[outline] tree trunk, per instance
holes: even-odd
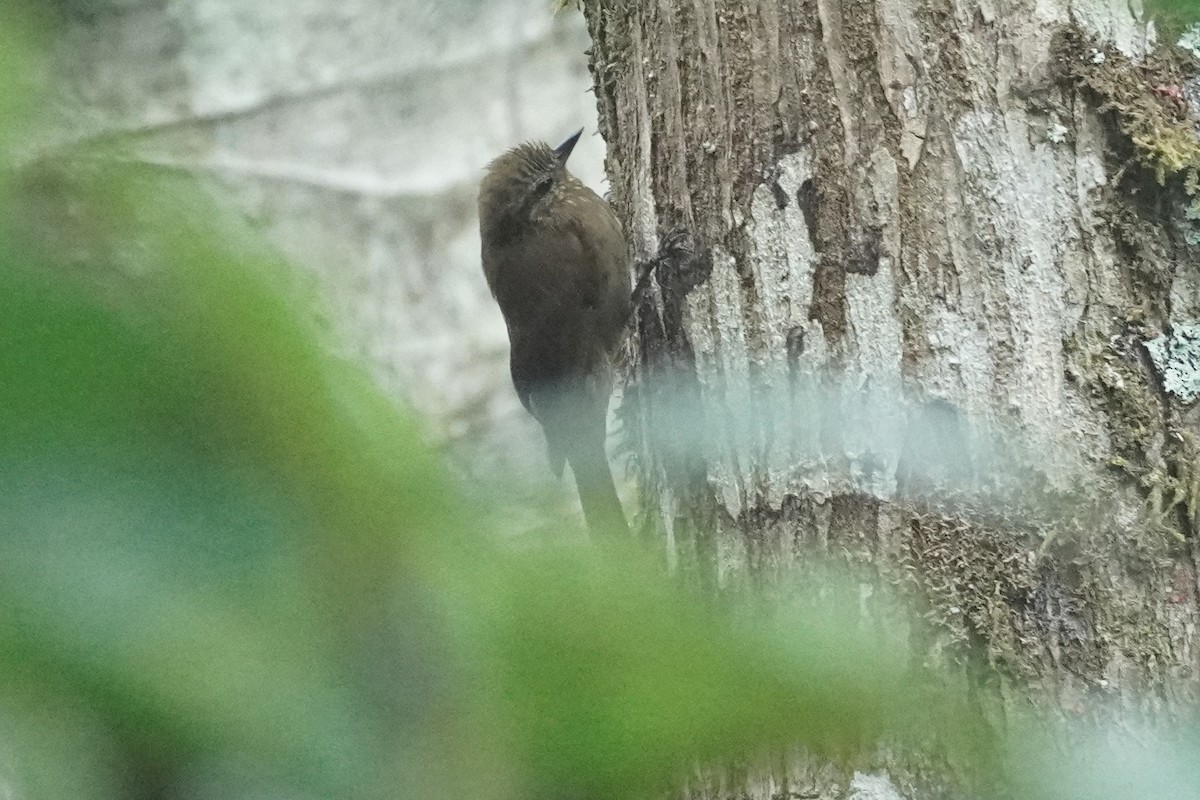
[[[640,528],[662,540],[669,560],[713,588],[760,587],[798,578],[810,558],[846,560],[870,583],[897,585],[929,622],[912,636],[914,661],[960,669],[998,727],[1027,686],[1047,717],[1102,719],[1117,705],[1134,718],[1177,709],[1196,694],[1196,414],[1188,408],[1185,325],[1200,316],[1195,223],[1184,215],[1200,158],[1181,90],[1186,62],[1172,51],[1149,54],[1153,34],[1121,3],[777,0],[773,3],[591,0],[584,5],[593,44],[591,62],[614,197],[638,259],[659,255],[654,282],[638,308],[635,362],[622,409],[644,496]],[[851,796],[924,796],[913,760],[885,752],[880,762],[841,770],[795,758],[786,769],[693,787],[694,796],[768,798],[806,787],[826,798],[849,784]]]

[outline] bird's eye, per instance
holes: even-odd
[[[534,186],[534,195],[536,198],[540,198],[549,192],[553,185],[554,180],[552,176],[547,176],[537,181]]]

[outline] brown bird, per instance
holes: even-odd
[[[570,463],[587,523],[592,530],[628,530],[616,492],[605,450],[607,407],[612,388],[612,363],[623,336],[631,302],[625,240],[619,222],[607,203],[567,171],[565,164],[583,129],[554,149],[543,143],[524,143],[491,161],[480,187],[479,202],[483,271],[506,322],[511,347],[510,372],[520,401],[544,429],[552,470],[561,477],[564,461]]]

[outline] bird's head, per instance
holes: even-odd
[[[538,215],[539,210],[553,197],[555,188],[568,175],[565,164],[582,133],[582,128],[554,149],[545,143],[531,142],[522,144],[504,153],[489,164],[480,188],[479,209],[481,224],[485,231],[498,231],[522,224]]]

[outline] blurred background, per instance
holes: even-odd
[[[328,304],[328,321],[345,353],[365,361],[382,387],[420,412],[433,439],[449,445],[457,463],[476,475],[518,473],[549,483],[541,432],[519,405],[508,378],[506,329],[480,272],[475,195],[484,165],[503,150],[530,138],[556,143],[583,126],[586,133],[571,157],[571,169],[602,194],[604,142],[597,136],[583,16],[573,7],[556,13],[551,0],[346,0],[57,0],[66,23],[54,29],[50,43],[58,102],[48,110],[53,133],[37,145],[48,150],[122,139],[148,161],[198,175],[223,202],[230,202],[287,257],[308,271]]]
[[[510,389],[504,328],[479,271],[474,196],[483,165],[528,137],[554,141],[594,124],[581,16],[537,1],[424,3],[375,0],[0,0],[0,800],[265,800],[277,798],[540,800],[660,797],[693,779],[696,796],[741,796],[748,765],[763,766],[754,797],[815,796],[795,775],[821,776],[828,798],[860,795],[858,764],[878,766],[882,734],[908,757],[940,733],[935,772],[948,762],[992,798],[1006,744],[982,723],[978,708],[912,664],[905,624],[862,625],[907,614],[884,593],[834,571],[798,575],[783,597],[705,597],[634,543],[580,538],[577,524],[546,525],[514,538],[494,519],[494,499],[467,492],[463,475],[496,481],[513,506],[546,509],[519,496],[549,482],[541,436]],[[1073,773],[1041,738],[1020,734],[1020,744],[1053,763],[1015,754],[1026,797],[1195,797],[1195,762],[1153,742],[1121,786],[1090,766],[1118,762],[1097,744]],[[602,142],[588,135],[571,158],[574,171],[602,192]],[[731,765],[729,786],[708,793],[697,766]],[[1194,731],[1167,739],[1193,754]]]

